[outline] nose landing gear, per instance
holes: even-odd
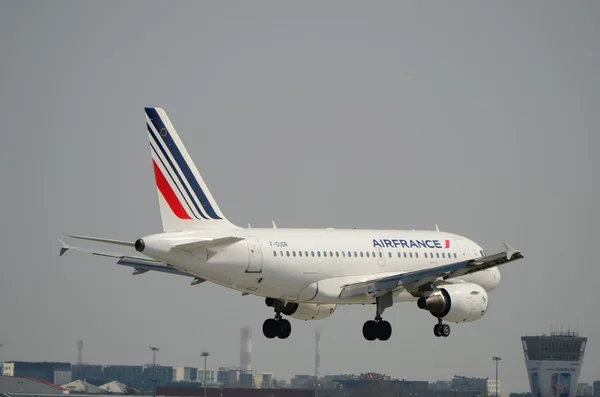
[[[449,325],[447,324],[443,324],[442,319],[438,319],[438,324],[435,325],[433,331],[435,336],[438,337],[448,337],[450,334],[451,330]]]

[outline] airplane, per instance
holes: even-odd
[[[61,240],[60,257],[70,249],[118,259],[117,264],[134,268],[134,276],[152,271],[190,277],[192,285],[209,282],[241,292],[243,296],[252,295],[264,298],[266,306],[273,308],[275,315],[264,322],[263,333],[266,338],[288,339],[292,330],[291,323],[284,316],[299,320],[320,320],[331,316],[339,305],[375,305],[375,317],[363,324],[362,332],[365,339],[385,341],[391,337],[393,327],[382,317],[384,310],[402,302],[416,302],[418,308],[427,311],[437,319],[433,330],[435,337],[449,337],[451,327],[445,322],[460,323],[479,320],[487,313],[489,300],[488,293],[499,285],[501,278],[498,266],[524,258],[522,253],[504,242],[505,251],[487,255],[475,241],[460,235],[441,231],[437,225],[434,230],[298,229],[277,227],[273,221],[273,228],[243,228],[230,222],[221,211],[163,108],[146,107],[146,122],[163,231],[130,241],[72,235],[72,238],[133,248],[142,255],[122,255],[70,246]]]

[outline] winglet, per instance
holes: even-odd
[[[272,221],[272,225],[275,230],[277,227],[273,219]]]
[[[503,243],[506,249],[506,254],[507,260],[511,260],[511,258],[516,254],[521,252],[517,250],[505,242]]]
[[[438,224],[435,224],[435,228],[438,233],[440,230]]]
[[[59,256],[63,256],[71,247],[61,240],[59,239],[57,239],[60,244],[61,244],[61,248],[59,254]]]

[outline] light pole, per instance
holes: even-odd
[[[153,380],[152,378],[153,386],[153,397],[156,397],[156,384],[157,382],[155,374],[156,362],[156,352],[158,352],[160,348],[151,346],[149,348],[152,350],[153,354]]]
[[[494,356],[493,357],[493,361],[495,361],[496,365],[496,397],[499,397],[498,389],[498,364],[501,359],[500,357]]]
[[[204,357],[204,378],[203,382],[204,390],[204,397],[206,397],[207,387],[206,379],[207,363],[207,357],[210,355],[208,351],[203,351],[201,354],[202,357]]]

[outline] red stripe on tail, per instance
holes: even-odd
[[[450,248],[450,240],[445,240],[445,248]]]
[[[173,190],[160,169],[157,165],[153,159],[153,164],[156,184],[163,197],[164,197],[172,211],[178,218],[183,219],[192,219],[187,212],[183,207],[180,201]]]

